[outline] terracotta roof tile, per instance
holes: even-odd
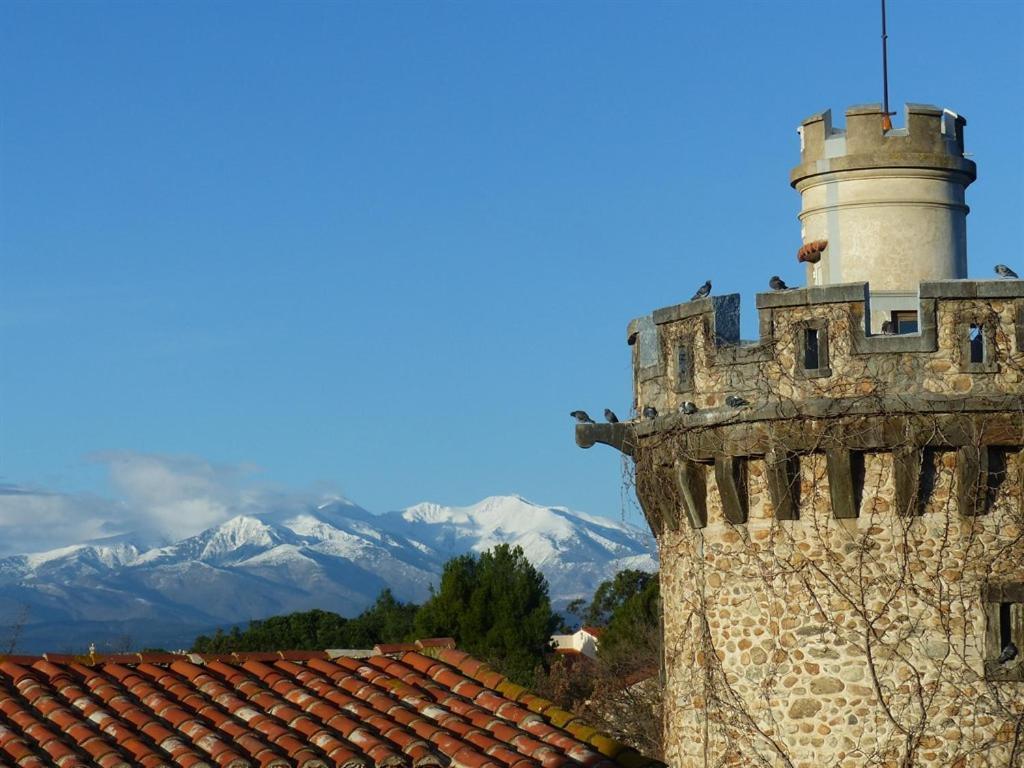
[[[408,644],[378,645],[375,652],[304,651],[202,655],[151,654],[10,656],[0,658],[0,768],[310,768],[432,768],[567,768],[621,766],[636,768],[660,765],[578,721],[573,715],[517,685],[457,648],[449,637]]]

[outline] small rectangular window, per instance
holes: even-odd
[[[979,364],[985,362],[984,327],[980,324],[971,324],[969,330],[968,340],[969,338],[970,362]]]
[[[986,493],[985,505],[987,510],[992,507],[1001,488],[1005,482],[1007,475],[1007,466],[1008,454],[1012,449],[1000,446],[988,446],[987,452]]]
[[[915,311],[899,311],[892,313],[892,326],[897,334],[913,334],[919,331],[918,313]]]
[[[690,358],[690,352],[688,346],[679,345],[677,355],[677,374],[680,381],[685,381],[689,379],[691,373]]]
[[[1012,603],[1006,602],[999,603],[999,646],[1000,650],[1006,647],[1012,640],[1012,630],[1011,611]]]
[[[985,652],[985,674],[988,679],[1024,682],[1024,612],[1024,583],[991,584],[986,587],[985,602],[986,627]]]
[[[814,328],[807,328],[804,332],[804,368],[808,370],[816,370],[820,368],[819,330]]]
[[[692,392],[694,384],[695,362],[692,336],[686,336],[676,341],[675,350],[675,362],[676,366],[674,386],[677,393],[687,393]]]
[[[852,451],[850,455],[850,462],[853,496],[853,507],[859,513],[860,508],[863,500],[865,485],[867,477],[866,454],[861,451]]]

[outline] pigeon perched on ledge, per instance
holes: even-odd
[[[687,415],[691,415],[697,412],[698,408],[694,402],[690,401],[685,401],[680,404],[678,408],[679,412]]]
[[[995,273],[999,275],[1001,278],[1008,279],[1020,279],[1016,272],[1006,265],[1001,264],[997,264],[994,269]]]
[[[1002,650],[1000,654],[996,659],[996,663],[1003,664],[1013,660],[1018,654],[1018,650],[1015,644],[1011,640]]]
[[[575,410],[570,412],[570,416],[574,417],[578,423],[583,424],[594,424],[595,422],[591,418],[585,411],[579,410]]]
[[[726,397],[725,401],[728,406],[735,408],[740,408],[750,404],[748,401],[742,397],[734,395],[730,395]]]
[[[692,297],[691,301],[700,299],[705,297],[710,294],[712,285],[710,280],[707,280],[696,292]]]
[[[607,422],[612,423],[619,423],[619,419],[613,411],[605,407],[604,412],[604,416]]]
[[[654,419],[657,417],[658,413],[656,408],[652,406],[647,406],[642,409],[642,414],[645,419]]]
[[[769,287],[774,291],[778,291],[789,290],[789,286],[777,275],[773,275],[769,281]]]
[[[884,335],[896,335],[897,333],[895,325],[891,320],[883,321],[881,328],[881,333]]]

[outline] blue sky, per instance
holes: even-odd
[[[576,449],[568,410],[628,412],[631,396],[626,324],[630,318],[685,299],[708,276],[718,292],[743,293],[745,333],[756,333],[753,298],[773,272],[798,285],[798,196],[787,183],[798,156],[797,123],[815,111],[880,100],[879,23],[876,3],[765,2],[697,3],[432,3],[10,2],[0,9],[0,482],[20,491],[61,497],[70,516],[87,517],[106,504],[129,504],[115,467],[127,456],[302,494],[337,491],[378,512],[428,500],[461,505],[501,492],[615,517],[623,513],[621,461],[610,449]],[[937,103],[967,115],[966,147],[979,164],[979,181],[968,190],[971,274],[986,277],[997,260],[1024,267],[1024,3],[889,0],[890,100]]]

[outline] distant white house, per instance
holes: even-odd
[[[585,626],[571,634],[551,635],[552,645],[556,653],[569,654],[579,654],[592,659],[596,658],[601,628]]]

